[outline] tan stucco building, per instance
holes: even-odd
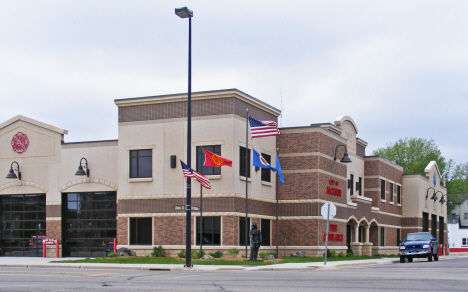
[[[398,240],[413,231],[430,231],[442,242],[446,242],[446,204],[439,202],[446,190],[440,183],[440,174],[435,162],[428,165],[425,177],[418,175],[403,175],[403,168],[382,158],[365,155],[366,142],[358,137],[358,127],[350,116],[340,116],[332,123],[314,124],[302,127],[281,128],[281,136],[251,139],[249,133],[246,146],[246,113],[258,119],[276,121],[280,114],[279,110],[239,90],[230,89],[192,93],[192,132],[191,145],[192,167],[210,179],[211,189],[203,189],[203,233],[200,237],[200,213],[193,211],[191,241],[195,250],[202,241],[205,250],[227,250],[237,248],[243,251],[245,244],[245,217],[246,203],[249,223],[257,222],[263,233],[263,251],[274,251],[278,245],[280,256],[295,251],[304,251],[310,255],[320,256],[324,251],[326,221],[319,213],[324,202],[333,202],[337,209],[337,215],[332,219],[328,246],[338,252],[353,250],[355,254],[397,254]],[[113,251],[113,240],[117,238],[117,247],[128,247],[140,254],[149,254],[153,246],[161,245],[172,255],[185,248],[185,212],[179,208],[185,205],[186,187],[179,160],[186,161],[187,125],[187,94],[157,96],[114,100],[118,110],[118,140],[70,143],[63,140],[68,131],[22,116],[16,116],[0,125],[0,168],[11,178],[0,177],[1,256],[42,256],[42,247],[37,242],[43,238],[60,239],[61,256],[101,256]],[[276,168],[275,158],[278,153],[285,181],[285,185],[277,184],[276,174],[264,169],[245,168],[245,146],[260,153]],[[202,166],[204,158],[202,149],[209,150],[233,161],[232,167],[215,168]],[[192,181],[192,206],[201,206],[199,184]],[[77,176],[77,165],[83,165],[84,174],[89,169],[89,175]],[[339,162],[346,150],[352,163]],[[10,176],[10,170],[18,177],[18,165],[21,179]],[[248,196],[246,201],[246,179]]]

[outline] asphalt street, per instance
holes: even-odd
[[[125,269],[75,268],[0,267],[0,291],[120,291],[286,291],[447,291],[467,291],[468,283],[468,258],[451,258],[429,263],[423,260],[416,260],[412,263],[406,263],[402,264],[393,262],[379,263],[338,265],[328,268],[319,267],[296,270],[195,270],[191,269],[183,270],[143,270]]]

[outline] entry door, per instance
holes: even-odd
[[[351,229],[352,231],[351,225],[347,225],[346,240],[346,242],[348,249],[351,249]]]

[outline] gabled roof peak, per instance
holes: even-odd
[[[68,130],[63,129],[38,121],[22,115],[18,115],[0,124],[0,129],[2,129],[18,121],[23,121],[27,123],[35,125],[63,135],[64,134],[68,134]]]

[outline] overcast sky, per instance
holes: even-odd
[[[331,122],[338,116],[350,115],[357,124],[359,137],[369,143],[365,154],[372,155],[372,150],[405,137],[418,137],[435,140],[445,158],[452,158],[458,163],[467,162],[468,118],[468,1],[227,1],[36,1],[0,0],[0,123],[20,114],[69,130],[65,142],[118,139],[116,99],[187,92],[188,21],[174,15],[174,7],[187,6],[195,12],[192,22],[192,91],[200,91],[236,88],[284,111],[280,124],[285,127]]]

